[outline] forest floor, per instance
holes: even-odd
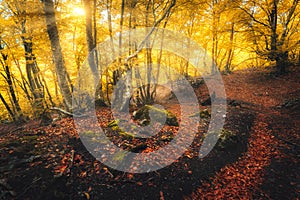
[[[0,199],[147,199],[293,199],[299,199],[300,185],[299,161],[300,151],[300,69],[292,67],[287,75],[275,76],[268,70],[256,69],[237,71],[232,74],[223,76],[228,101],[227,114],[224,129],[236,134],[237,142],[225,148],[216,148],[203,158],[199,160],[198,153],[202,135],[208,126],[200,127],[192,144],[186,152],[172,164],[157,171],[141,174],[134,174],[122,172],[107,167],[95,159],[86,149],[79,138],[72,118],[64,118],[55,122],[48,126],[40,126],[38,120],[33,120],[24,124],[0,124]],[[96,111],[101,123],[105,128],[112,118],[108,108],[103,108]],[[144,153],[157,148],[157,144],[166,145],[169,141],[162,141],[155,136],[150,140],[146,140],[148,147],[140,151]],[[202,85],[195,90],[200,102],[208,96],[206,86]],[[170,102],[164,107],[177,115],[178,106],[175,102]],[[177,130],[173,127],[166,127],[170,130]]]

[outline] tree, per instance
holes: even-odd
[[[2,101],[13,120],[23,120],[22,116],[23,116],[21,108],[19,104],[15,90],[15,86],[13,80],[10,68],[8,62],[8,54],[4,53],[3,51],[5,44],[0,37],[0,50],[2,58],[1,60],[0,58],[0,62],[3,68],[5,73],[1,73],[7,83],[9,89],[9,93],[11,97],[12,101],[12,107],[13,109],[10,108],[8,104],[5,100],[1,94],[0,95],[1,101]]]
[[[38,116],[42,114],[44,110],[45,106],[44,93],[44,87],[41,81],[40,71],[37,64],[35,55],[33,52],[33,43],[32,39],[33,39],[32,35],[27,30],[27,25],[28,19],[27,6],[32,4],[27,5],[25,1],[12,1],[10,2],[6,2],[7,5],[14,17],[14,22],[20,31],[20,35],[24,49],[24,53],[26,64],[26,72],[30,90],[34,100],[33,105],[34,113]]]
[[[95,60],[96,54],[95,56],[96,51],[93,51],[96,46],[96,26],[95,28],[96,23],[94,23],[94,29],[93,28],[93,17],[97,13],[92,13],[95,12],[95,8],[94,10],[91,5],[94,7],[96,6],[95,4],[95,0],[84,0],[85,13],[86,23],[86,37],[88,49],[88,62],[95,79],[96,81],[98,78],[98,71],[97,66]],[[94,36],[92,31],[95,30],[94,32]],[[94,17],[94,21],[96,20],[95,17]]]
[[[69,79],[68,76],[66,69],[60,44],[60,42],[58,30],[56,23],[56,18],[55,13],[54,4],[52,0],[43,0],[44,9],[46,22],[47,26],[47,31],[50,41],[51,45],[51,49],[52,51],[55,64],[56,74],[58,82],[61,92],[63,96],[65,106],[67,110],[71,110],[72,106],[72,97]]]
[[[271,0],[267,1],[250,1],[246,4],[239,7],[248,16],[248,20],[244,23],[251,31],[254,42],[256,48],[255,50],[258,56],[264,57],[271,61],[275,61],[277,68],[277,72],[281,74],[286,71],[286,67],[288,63],[288,58],[289,52],[298,46],[300,42],[291,40],[296,32],[294,30],[298,25],[297,21],[299,16],[299,11],[296,12],[299,2],[299,0],[288,1]]]
[[[151,92],[151,88],[152,70],[152,52],[151,45],[149,41],[149,37],[154,33],[155,28],[159,26],[163,20],[165,20],[170,13],[172,8],[176,5],[176,0],[172,0],[170,3],[165,6],[160,17],[157,19],[157,11],[161,4],[158,6],[153,3],[155,2],[148,0],[145,5],[145,13],[146,11],[145,20],[145,24],[146,30],[145,37],[137,47],[135,51],[131,54],[125,58],[125,66],[127,67],[126,72],[127,80],[130,79],[130,81],[126,81],[124,87],[124,92],[120,95],[121,99],[119,102],[121,111],[125,109],[128,102],[129,102],[131,94],[132,85],[131,79],[132,75],[131,65],[130,61],[134,58],[136,58],[140,52],[142,52],[143,48],[146,48],[145,53],[146,73],[145,79],[140,88],[141,102],[143,104],[153,103],[153,96],[155,91]],[[152,10],[152,23],[150,23],[149,14]],[[122,88],[119,88],[118,91],[122,91]],[[141,78],[139,75],[137,78]],[[135,73],[138,74],[140,73]]]

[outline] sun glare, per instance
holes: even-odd
[[[85,12],[83,8],[82,8],[77,7],[73,8],[73,14],[76,15],[82,16],[85,15]]]

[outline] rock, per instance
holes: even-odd
[[[139,153],[143,151],[148,147],[146,143],[142,143],[130,149],[130,151],[135,153]]]
[[[94,101],[96,107],[108,107],[104,100],[102,99],[96,99],[95,102]]]
[[[147,121],[155,120],[157,122],[164,122],[168,125],[173,126],[177,126],[179,125],[177,119],[175,115],[169,111],[157,108],[157,107],[149,105],[145,105],[137,111],[133,113],[134,120],[135,119],[144,122],[145,124],[149,123]]]
[[[167,102],[174,97],[174,95],[172,91],[173,90],[169,88],[172,86],[156,85],[156,88],[154,85],[151,85],[146,87],[150,87],[150,92],[151,96],[154,92],[153,98],[149,102],[153,103],[152,102],[160,104],[163,104]],[[131,104],[138,106],[142,105],[143,104],[147,102],[143,100],[142,101],[142,97],[141,93],[140,88],[136,88],[133,90],[133,94],[131,100]],[[155,89],[155,93],[154,91]]]
[[[150,120],[146,119],[142,119],[144,120],[141,120],[138,124],[142,126],[146,126],[150,124]]]
[[[119,135],[120,135],[126,138],[127,139],[131,139],[135,137],[135,135],[131,133],[123,131],[123,130],[119,128],[118,123],[121,121],[118,119],[114,120],[113,120],[109,122],[107,126],[111,128],[113,131],[117,131]]]
[[[202,110],[191,115],[188,117],[193,117],[200,116],[200,118],[208,118],[212,115],[211,114],[207,109],[203,109],[205,110]]]
[[[154,98],[154,102],[157,103],[165,103],[171,99],[172,99],[174,95],[171,89],[167,87],[161,85],[157,85],[156,88],[156,94]]]
[[[236,134],[228,130],[224,129],[221,129],[218,134],[218,138],[219,138],[215,146],[218,150],[223,150],[227,149],[227,150],[234,146],[239,142]],[[216,133],[208,133],[204,136],[206,137],[211,136],[211,137],[214,135],[211,135]],[[216,134],[215,136],[217,136]]]

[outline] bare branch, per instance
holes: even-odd
[[[288,26],[291,21],[293,15],[295,11],[298,4],[299,0],[294,0],[293,3],[292,7],[289,10],[288,15],[286,21],[284,25],[283,31],[281,35],[280,42],[281,46],[283,44],[287,34],[288,30]]]
[[[253,21],[264,26],[268,28],[270,28],[270,25],[264,23],[256,19],[252,14],[248,12],[245,8],[239,7],[242,11],[243,11],[249,16],[250,16]]]
[[[130,55],[125,59],[125,63],[126,63],[137,55],[143,48],[145,44],[151,35],[154,31],[157,26],[164,20],[170,11],[175,5],[176,4],[176,0],[172,0],[171,4],[170,5],[167,9],[166,11],[161,18],[156,21],[149,32],[145,37],[138,47],[138,49],[134,53]]]
[[[86,115],[77,115],[62,109],[57,107],[54,107],[50,108],[50,110],[54,110],[62,113],[68,116],[73,117],[83,117]]]

